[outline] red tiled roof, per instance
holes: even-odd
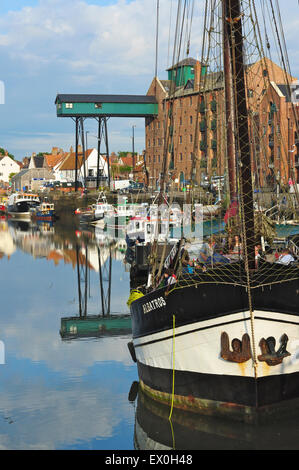
[[[62,163],[60,167],[60,170],[74,170],[76,167],[76,153],[72,151],[65,159]],[[82,166],[83,162],[83,153],[81,152],[82,153],[78,153],[78,163],[77,167],[79,168]],[[94,149],[88,149],[85,153],[85,159],[87,159],[93,150]]]
[[[132,156],[127,156],[125,157],[121,157],[121,161],[122,161],[124,165],[133,167],[133,160]],[[136,156],[135,158],[135,163],[136,161]]]
[[[47,164],[49,168],[53,168],[54,167],[68,155],[67,153],[62,153],[58,154],[54,154],[46,155],[44,156]]]

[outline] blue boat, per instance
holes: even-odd
[[[31,211],[31,215],[33,219],[38,220],[49,221],[53,221],[56,217],[54,205],[53,203],[46,202],[42,202],[42,203]]]

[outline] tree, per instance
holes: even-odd
[[[5,154],[6,156],[6,150],[0,147],[0,154],[4,156]],[[7,155],[14,160],[15,160],[14,154],[13,156],[11,153],[7,152]]]
[[[126,151],[120,151],[119,150],[118,155],[119,158],[126,157],[128,156],[129,155],[127,154],[132,155],[132,152]],[[137,152],[134,152],[134,155],[137,156]]]
[[[132,169],[132,167],[127,165],[122,165],[124,166],[119,166],[119,172],[122,174],[126,174],[131,173]]]

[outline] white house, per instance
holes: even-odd
[[[0,181],[7,182],[9,182],[9,175],[12,173],[19,173],[20,171],[20,165],[10,157],[7,155],[3,156],[0,156]]]
[[[78,181],[83,180],[84,176],[89,177],[97,177],[97,164],[98,154],[97,149],[93,149],[88,149],[85,153],[85,159],[83,159],[83,155],[82,150],[78,152],[77,173],[77,177]],[[54,168],[55,174],[58,180],[63,181],[75,181],[76,160],[76,156],[75,152],[70,152],[65,159]],[[108,166],[106,161],[104,157],[100,155],[99,166],[100,176],[108,177]],[[84,169],[84,164],[85,166],[85,172]]]

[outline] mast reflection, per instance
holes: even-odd
[[[105,244],[90,245],[88,241],[81,240],[81,243],[76,244],[77,283],[78,291],[78,310],[79,316],[65,317],[61,318],[61,322],[60,335],[63,340],[98,337],[105,336],[114,336],[131,334],[131,318],[129,314],[111,314],[111,296],[112,274],[112,258],[114,246],[112,240]],[[90,269],[98,271],[99,275],[100,311],[98,315],[88,315],[88,299],[90,295]]]

